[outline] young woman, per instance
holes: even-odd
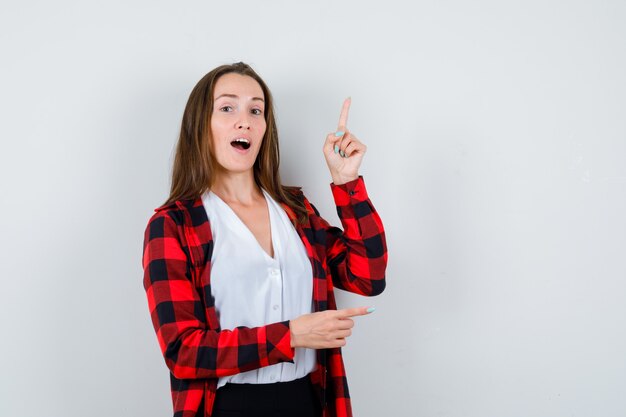
[[[350,99],[344,102],[337,131],[328,134],[322,149],[332,178],[331,189],[344,230],[330,226],[297,187],[282,186],[279,175],[279,148],[271,94],[263,80],[244,62],[217,67],[200,80],[191,93],[185,109],[175,157],[170,197],[151,218],[145,233],[143,260],[144,280],[152,321],[170,374],[174,411],[176,417],[215,416],[352,416],[341,350],[355,323],[350,317],[371,313],[367,307],[337,310],[333,287],[368,296],[380,294],[385,287],[386,243],[382,222],[372,204],[358,170],[367,147],[346,129]]]

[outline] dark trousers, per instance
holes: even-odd
[[[320,405],[308,376],[294,381],[265,384],[234,384],[228,383],[217,390],[212,416],[214,417],[321,417]]]

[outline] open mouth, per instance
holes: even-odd
[[[232,141],[231,142],[231,146],[241,150],[246,150],[250,148],[250,141],[244,138],[238,138]]]

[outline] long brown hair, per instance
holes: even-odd
[[[274,115],[273,102],[270,90],[258,74],[248,65],[242,62],[220,66],[207,73],[194,87],[187,102],[184,112],[173,165],[170,195],[164,205],[171,204],[177,200],[196,199],[208,190],[213,183],[216,161],[210,145],[212,140],[210,119],[213,112],[214,89],[218,79],[225,74],[234,73],[251,77],[258,82],[264,92],[266,129],[253,169],[256,184],[267,191],[276,201],[285,203],[293,210],[301,223],[306,221],[307,211],[302,200],[297,197],[299,188],[281,185],[279,173],[279,157],[278,134]]]

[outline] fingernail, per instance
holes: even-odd
[[[339,137],[343,136],[345,132],[343,131],[337,131],[335,134],[336,137]]]
[[[371,307],[367,309],[367,311],[366,309],[367,313],[371,313],[375,311],[376,309],[375,307]]]
[[[335,145],[334,150],[335,153],[338,153],[339,152],[339,148],[338,145]]]
[[[340,151],[339,154],[343,157],[345,157],[346,156],[344,151]]]

